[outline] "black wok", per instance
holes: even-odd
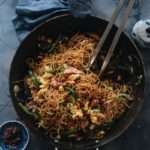
[[[144,98],[144,74],[145,76],[143,61],[140,53],[133,41],[126,35],[128,34],[122,33],[122,34],[116,49],[121,49],[123,52],[122,60],[128,55],[133,56],[134,71],[134,75],[127,74],[124,78],[126,80],[131,80],[133,83],[133,87],[136,82],[135,78],[143,76],[138,86],[135,86],[134,90],[136,96],[130,108],[115,124],[102,140],[98,141],[92,140],[86,139],[88,140],[74,141],[66,141],[64,140],[58,143],[47,137],[41,130],[37,129],[33,122],[18,106],[18,100],[15,96],[13,90],[13,81],[22,80],[27,73],[28,66],[27,68],[25,61],[28,57],[36,57],[39,52],[37,48],[37,37],[41,35],[45,35],[53,37],[57,37],[61,33],[66,35],[75,32],[99,32],[99,34],[102,34],[108,22],[104,20],[94,17],[89,16],[84,18],[75,18],[69,14],[61,14],[48,20],[40,25],[31,32],[22,42],[17,50],[12,62],[11,66],[9,82],[11,95],[14,106],[19,116],[37,136],[42,137],[44,143],[52,145],[57,145],[60,149],[71,150],[81,149],[83,150],[90,149],[101,146],[113,140],[123,133],[135,119],[141,108]],[[112,37],[118,27],[114,26],[106,43],[105,48],[106,49],[111,41]],[[23,85],[19,85],[24,89]]]

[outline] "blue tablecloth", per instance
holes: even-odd
[[[34,27],[51,16],[52,16],[57,13],[60,12],[68,11],[72,13],[76,16],[83,16],[88,14],[92,15],[96,15],[99,14],[98,18],[99,17],[101,17],[107,19],[111,16],[113,10],[116,6],[119,0],[18,0],[18,2],[16,6],[16,16],[13,22],[15,26],[17,33],[18,34],[20,38],[22,38]],[[127,29],[129,32],[137,20],[148,18],[150,15],[150,5],[149,0],[136,0],[133,11],[126,29]],[[117,24],[119,24],[121,17],[117,20]]]

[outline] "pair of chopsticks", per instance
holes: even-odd
[[[121,34],[128,20],[128,18],[132,10],[135,0],[128,0],[128,6],[126,7],[122,22],[121,23],[121,24],[116,33],[114,37],[111,45],[103,62],[99,73],[99,77],[101,77],[102,74],[105,70],[113,54],[115,48],[119,40]],[[120,12],[123,7],[124,4],[126,0],[120,0],[118,5],[116,9],[114,11],[109,23],[106,28],[106,29],[103,34],[94,51],[88,65],[88,68],[91,68],[97,57],[97,56],[101,50],[105,41],[107,38],[113,25],[114,25],[114,23],[119,15]]]

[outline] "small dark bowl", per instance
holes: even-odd
[[[29,142],[30,136],[29,137],[29,132],[26,126],[22,123],[20,121],[12,120],[13,121],[8,121],[4,122],[1,126],[0,124],[0,150],[2,149],[3,150],[24,150],[26,149]],[[17,148],[14,148],[9,145],[5,144],[2,137],[5,129],[9,127],[16,127],[20,129],[21,133],[21,140],[15,147]]]

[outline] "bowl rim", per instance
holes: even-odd
[[[27,139],[25,143],[22,148],[22,150],[25,150],[27,147],[29,143],[30,139],[30,135],[29,130],[26,126],[25,124],[20,121],[16,120],[7,120],[9,121],[5,121],[1,124],[0,125],[0,131],[2,128],[3,127],[8,124],[11,123],[15,123],[22,126],[27,135]]]

